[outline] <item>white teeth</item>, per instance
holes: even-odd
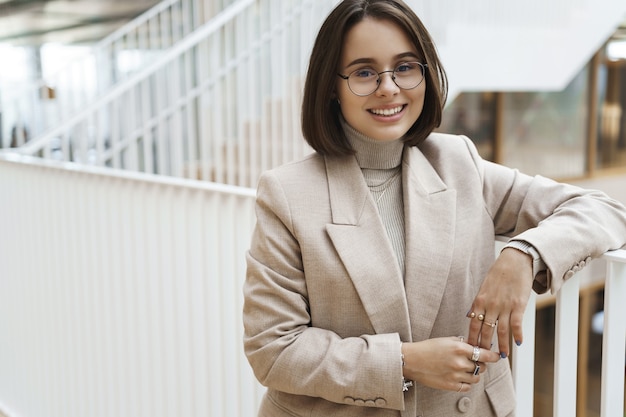
[[[391,109],[372,109],[371,111],[373,114],[385,116],[391,116],[396,114],[403,110],[403,106],[398,106],[398,107]]]

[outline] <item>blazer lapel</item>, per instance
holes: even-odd
[[[404,157],[403,178],[406,235],[405,284],[410,317],[413,340],[418,341],[428,339],[438,313],[441,300],[445,289],[452,260],[456,217],[456,191],[448,189],[419,149],[415,147],[406,147]]]
[[[336,250],[351,278],[372,324],[377,333],[399,332],[402,341],[411,341],[408,309],[401,271],[374,202],[358,165],[354,157],[340,158],[326,158],[326,163],[333,224],[327,224],[327,231]]]

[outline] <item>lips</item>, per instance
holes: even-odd
[[[375,115],[382,116],[387,116],[385,117],[393,116],[399,113],[404,109],[404,105],[399,105],[399,106],[391,108],[381,109],[370,109],[369,112]]]

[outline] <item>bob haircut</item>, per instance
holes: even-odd
[[[339,120],[341,112],[336,96],[337,70],[340,60],[345,36],[352,27],[368,17],[392,22],[399,26],[408,36],[427,65],[425,76],[426,87],[423,111],[416,122],[408,131],[403,139],[408,146],[417,146],[441,123],[443,109],[447,96],[447,78],[438,56],[435,46],[427,30],[415,13],[402,0],[344,0],[333,10],[323,23],[315,41],[311,55],[305,83],[302,108],[302,132],[307,143],[319,154],[333,156],[355,154],[345,135]]]

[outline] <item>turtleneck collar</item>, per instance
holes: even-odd
[[[390,141],[380,141],[370,138],[359,132],[347,123],[343,117],[339,117],[345,134],[350,144],[356,152],[356,159],[361,169],[388,169],[397,167],[401,165],[404,146],[402,139],[398,139]]]

